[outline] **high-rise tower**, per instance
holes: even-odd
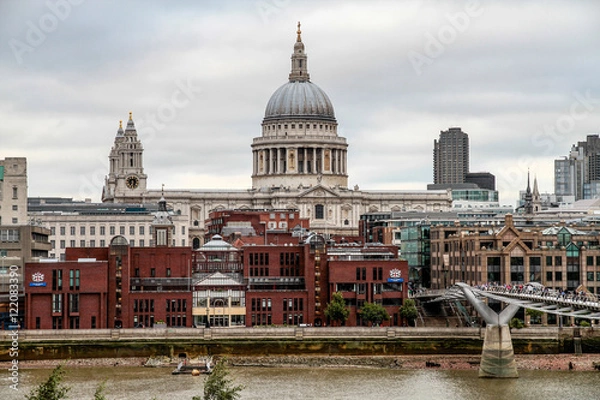
[[[469,172],[469,143],[467,133],[463,132],[460,127],[456,127],[440,132],[439,140],[434,140],[433,161],[433,166],[434,184],[453,184],[464,183],[466,176]]]

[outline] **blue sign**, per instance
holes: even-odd
[[[394,283],[400,283],[404,282],[404,279],[402,278],[389,278],[388,277],[387,282]]]
[[[47,286],[46,282],[30,282],[29,285],[31,287],[45,287]]]

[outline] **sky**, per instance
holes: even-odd
[[[448,127],[461,127],[470,137],[470,171],[494,173],[502,204],[515,205],[519,190],[526,188],[528,171],[537,178],[540,192],[553,192],[553,160],[567,156],[572,145],[600,131],[600,1],[336,1],[286,0],[194,1],[0,0],[0,157],[27,157],[30,197],[60,196],[99,201],[108,165],[108,156],[121,119],[125,123],[131,111],[144,147],[144,166],[149,188],[184,189],[246,189],[251,187],[251,139],[260,136],[265,107],[273,91],[287,82],[298,20],[301,24],[311,81],[326,92],[334,105],[339,134],[348,140],[348,185],[365,190],[424,190],[433,179],[433,141]]]

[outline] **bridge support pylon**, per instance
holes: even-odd
[[[518,374],[515,361],[510,329],[507,324],[497,325],[491,325],[486,325],[485,335],[480,364],[479,377],[486,378],[518,378]]]
[[[486,327],[479,372],[479,377],[486,378],[518,378],[518,374],[515,361],[511,335],[508,324],[519,309],[518,305],[510,304],[499,314],[497,313],[475,296],[469,286],[463,283],[458,283],[457,286],[459,286],[465,296],[486,322]]]

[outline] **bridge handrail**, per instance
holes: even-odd
[[[599,301],[598,296],[592,293],[586,292],[570,292],[560,291],[542,286],[518,285],[506,285],[502,286],[498,285],[480,285],[473,288],[484,291],[490,291],[502,294],[511,295],[528,295],[532,296],[537,295],[543,298],[553,298],[567,300],[572,300],[576,302],[587,302],[598,303]]]

